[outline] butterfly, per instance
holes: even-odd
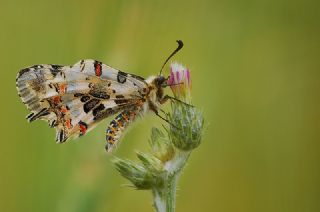
[[[56,143],[62,143],[72,138],[85,135],[88,131],[92,130],[100,121],[110,116],[117,114],[107,127],[106,134],[106,150],[111,151],[116,145],[124,131],[137,117],[141,116],[147,112],[152,111],[158,116],[166,121],[158,112],[162,104],[172,97],[164,94],[164,88],[168,86],[167,79],[162,74],[162,69],[172,56],[183,47],[183,41],[177,40],[178,46],[166,60],[157,76],[151,76],[146,79],[137,75],[126,73],[113,68],[98,61],[89,59],[82,60],[71,66],[53,65],[45,64],[32,66],[21,70],[18,74],[16,80],[16,85],[19,95],[23,102],[31,112],[26,118],[30,122],[37,120],[44,120],[48,122],[49,126],[56,129]]]

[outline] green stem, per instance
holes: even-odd
[[[166,204],[167,202],[166,208],[168,212],[174,212],[175,210],[176,192],[176,183],[178,179],[179,175],[177,174],[171,176],[170,177],[169,175],[167,185],[167,189]]]
[[[189,151],[181,151],[177,150],[175,157],[174,157],[170,160],[166,162],[165,166],[166,174],[164,175],[163,184],[160,188],[159,186],[153,188],[154,204],[155,209],[156,207],[157,212],[174,212],[175,210],[176,192],[177,182],[180,174],[186,163],[191,152]]]

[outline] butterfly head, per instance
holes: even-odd
[[[168,78],[163,77],[165,76],[160,75],[158,76],[154,79],[154,83],[157,88],[163,88],[167,86],[167,80]]]
[[[159,90],[164,88],[168,86],[168,82],[167,84],[168,78],[165,77],[161,75],[157,75],[159,76],[150,76],[150,77],[146,79],[146,82],[153,88],[151,89]]]

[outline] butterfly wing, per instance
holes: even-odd
[[[143,101],[148,89],[146,82],[141,77],[119,71],[98,61],[92,60],[82,60],[72,66],[48,65],[37,65],[21,70],[17,77],[16,83],[18,92],[23,102],[31,112],[27,117],[30,122],[38,119],[47,120],[50,126],[55,128],[57,132],[56,137],[57,142],[64,142],[69,138],[83,135],[94,127],[100,120],[139,103]]]

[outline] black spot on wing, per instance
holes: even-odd
[[[115,99],[114,101],[117,105],[121,105],[125,104],[129,102],[129,100],[125,99]]]
[[[50,71],[53,76],[56,77],[57,74],[61,72],[61,67],[64,67],[60,65],[51,65]]]
[[[64,140],[64,134],[65,136],[64,130],[60,130],[59,135],[59,142],[65,141]]]
[[[113,115],[119,111],[117,110],[115,110],[111,108],[106,108],[108,109],[103,110],[96,114],[96,116],[94,116],[94,120],[97,121],[95,120],[100,120],[110,116]]]
[[[82,102],[86,102],[91,98],[87,95],[85,95],[81,97],[80,100]]]
[[[99,113],[105,109],[105,106],[102,104],[101,104],[94,109],[93,110],[93,116],[97,116]]]
[[[54,69],[60,69],[64,66],[60,65],[55,65],[53,64],[50,66]]]
[[[21,77],[24,73],[26,73],[30,71],[30,68],[27,68],[20,70],[17,78]]]
[[[92,90],[88,93],[94,97],[102,99],[108,99],[110,98],[110,94],[109,96],[106,92],[99,90]]]
[[[81,93],[76,93],[75,92],[74,97],[79,97],[85,95]]]
[[[52,128],[54,127],[57,126],[56,121],[57,120],[52,120],[52,122],[48,125]]]
[[[83,105],[83,109],[85,113],[87,113],[91,111],[100,101],[101,100],[95,99],[91,99],[91,100],[87,102]]]
[[[31,122],[43,116],[49,115],[50,113],[48,109],[49,108],[43,108],[42,110],[35,114],[33,113],[30,114],[26,117],[29,122]]]
[[[82,73],[85,67],[85,65],[84,60],[81,60],[80,63],[80,67]]]
[[[123,99],[125,97],[122,95],[116,95],[115,97],[118,99]]]
[[[117,80],[118,82],[123,84],[124,83],[126,82],[126,78],[128,74],[124,72],[120,71],[119,71],[117,76]]]
[[[30,113],[26,118],[26,119],[30,119],[33,115],[34,117],[34,113]]]

